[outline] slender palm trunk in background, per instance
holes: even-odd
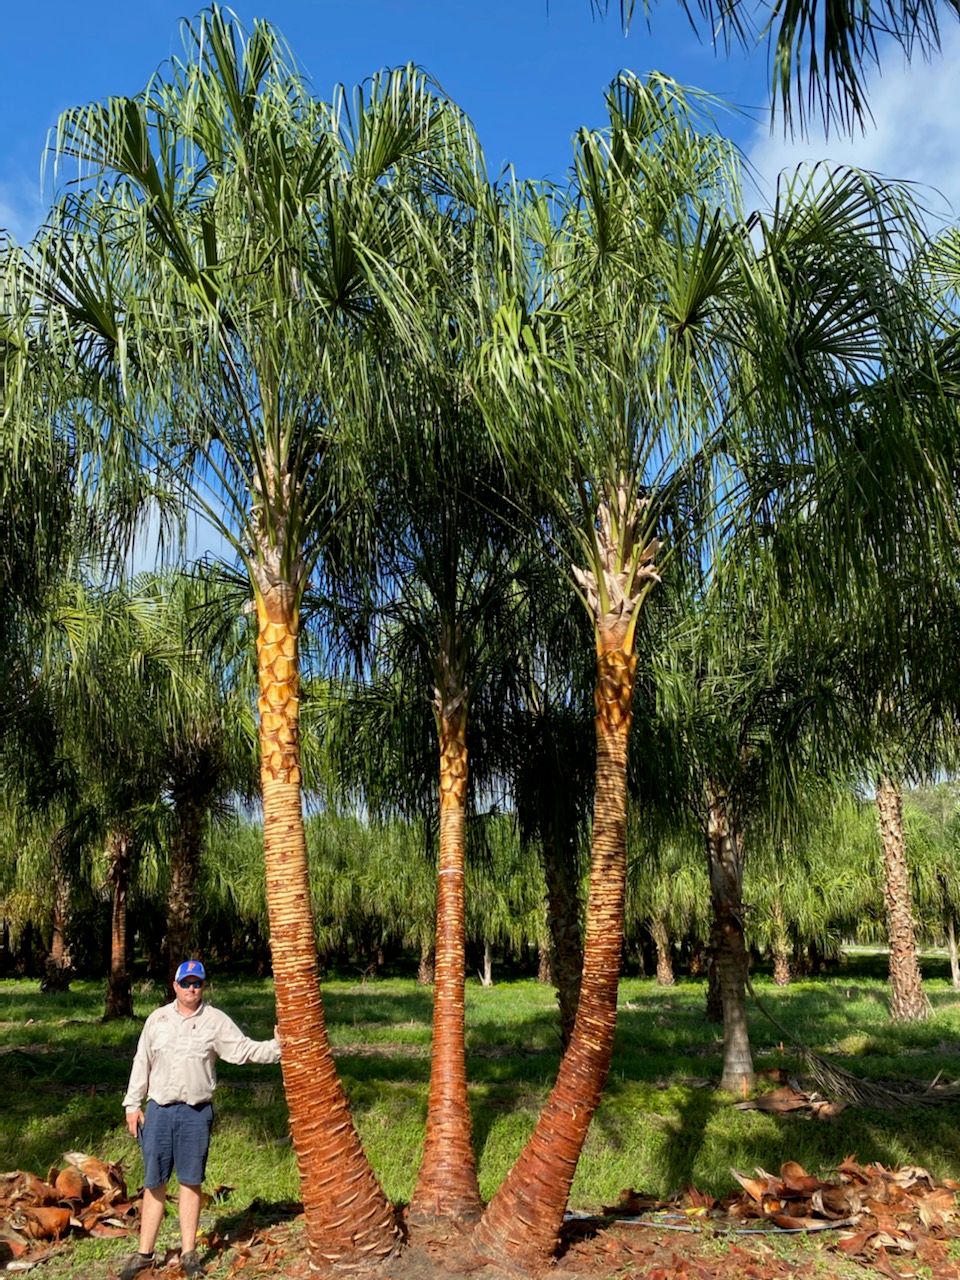
[[[67,985],[66,976],[69,970],[69,956],[65,940],[67,927],[67,906],[65,889],[62,883],[55,881],[52,920],[51,942],[45,970],[44,990],[65,990]]]
[[[590,878],[581,991],[572,1037],[561,1062],[557,1080],[527,1145],[486,1210],[472,1240],[481,1256],[522,1265],[535,1265],[549,1258],[556,1248],[576,1166],[608,1073],[613,1048],[618,986],[622,954],[626,867],[626,813],[628,745],[637,657],[619,648],[605,649],[600,636],[595,700],[597,761]]]
[[[417,976],[418,985],[429,986],[433,984],[434,976],[433,943],[425,940],[421,942]]]
[[[176,829],[170,844],[170,878],[167,906],[167,949],[166,962],[168,980],[172,980],[176,968],[185,956],[201,955],[194,943],[193,929],[196,900],[196,890],[202,848],[204,812],[188,799],[179,799],[175,806]]]
[[[395,1217],[363,1152],[332,1057],[319,987],[302,809],[299,734],[299,700],[298,617],[292,590],[281,585],[257,595],[258,634],[259,720],[266,884],[277,1011],[282,1045],[281,1065],[302,1189],[308,1248],[313,1268],[320,1271],[333,1262],[378,1261],[391,1253],[398,1241]]]
[[[440,808],[431,1069],[424,1153],[409,1210],[413,1220],[446,1219],[469,1222],[480,1215],[481,1205],[472,1140],[466,1076],[464,987],[465,975],[465,908],[464,889],[468,758],[466,736],[467,718],[466,691],[453,663],[439,663],[435,707],[440,749]]]
[[[755,1080],[746,1011],[746,985],[748,958],[744,937],[742,896],[743,860],[741,837],[730,812],[727,797],[711,787],[709,794],[706,842],[713,915],[713,948],[723,1012],[724,1040],[721,1088],[744,1095],[752,1089]]]
[[[773,977],[775,985],[786,986],[791,982],[788,929],[782,901],[778,893],[772,907],[772,931]]]
[[[903,825],[902,796],[900,786],[887,776],[882,776],[877,782],[876,801],[884,864],[884,901],[889,944],[890,1016],[897,1021],[923,1020],[930,1011],[929,1001],[924,993],[918,957]]]
[[[562,1047],[566,1049],[572,1033],[579,1001],[583,958],[583,946],[579,911],[580,903],[576,871],[575,832],[558,830],[558,823],[552,815],[542,811],[540,824],[541,846],[541,860],[546,886],[550,952],[549,956],[551,976],[556,988],[560,1014]]]
[[[43,991],[63,991],[68,989],[71,975],[71,959],[68,940],[72,899],[72,888],[70,876],[64,864],[64,857],[60,840],[55,837],[51,845],[51,856],[50,869],[53,887],[52,933],[50,949],[45,964],[45,970],[42,986]]]
[[[484,940],[482,966],[480,972],[480,977],[481,985],[485,987],[491,987],[494,985],[493,974],[493,951],[492,946],[489,940]]]
[[[952,910],[948,910],[946,925],[946,935],[951,977],[951,984],[954,990],[960,990],[960,956],[958,956],[958,950],[956,932],[956,923]]]
[[[653,921],[651,927],[651,934],[655,946],[657,961],[656,965],[657,981],[658,985],[668,987],[675,985],[675,979],[671,945],[668,931],[664,921],[660,919]]]
[[[104,1019],[133,1018],[133,1010],[130,977],[127,956],[127,902],[132,854],[132,839],[128,832],[114,831],[108,835],[107,851],[111,897],[110,967],[107,986]]]

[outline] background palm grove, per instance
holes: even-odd
[[[405,974],[433,987],[432,1054],[424,1142],[407,1222],[471,1224],[480,1257],[532,1266],[555,1251],[577,1163],[610,1066],[621,972],[693,976],[722,1035],[721,1088],[746,1096],[756,1084],[746,1003],[750,968],[769,966],[778,985],[836,963],[850,942],[888,947],[890,1018],[927,1017],[917,945],[945,947],[959,988],[960,797],[953,783],[960,703],[957,521],[960,233],[928,235],[909,188],[856,170],[818,166],[783,176],[770,207],[746,207],[737,151],[714,130],[709,99],[662,76],[622,73],[607,91],[605,128],[578,132],[565,185],[490,178],[472,125],[420,68],[405,66],[320,102],[272,29],[211,8],[184,27],[184,49],[139,94],[66,111],[56,129],[59,193],[33,241],[2,244],[0,503],[0,965],[57,992],[76,975],[105,977],[105,1018],[132,1017],[131,973],[165,979],[182,955],[201,953],[215,971],[272,972],[283,1047],[282,1069],[312,1264],[377,1262],[397,1247],[397,1220],[357,1133],[330,1046],[317,973]],[[560,1070],[511,1172],[485,1205],[477,1172],[468,1095],[465,979],[535,973],[557,987]],[[859,79],[827,60],[823,108],[844,120],[864,109]],[[162,543],[164,572],[136,573],[148,539]],[[198,523],[230,563],[193,557]],[[933,19],[926,10],[899,15],[905,43]]]

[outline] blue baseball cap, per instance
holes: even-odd
[[[193,977],[202,981],[206,981],[206,974],[203,964],[198,960],[190,959],[182,962],[178,967],[173,980],[179,984],[184,978]]]

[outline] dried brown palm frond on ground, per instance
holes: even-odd
[[[126,1235],[138,1226],[140,1201],[129,1197],[121,1168],[80,1152],[64,1154],[62,1168],[50,1167],[44,1179],[28,1171],[18,1170],[0,1174],[0,1269],[27,1256],[35,1259],[69,1234],[105,1237]]]
[[[933,1105],[956,1100],[960,1095],[960,1082],[941,1082],[939,1076],[927,1084],[910,1081],[873,1081],[857,1076],[821,1054],[816,1053],[780,1022],[759,997],[748,976],[746,986],[755,1004],[763,1015],[793,1047],[803,1068],[831,1102],[840,1105],[866,1106],[885,1110],[907,1105]]]
[[[823,1179],[809,1173],[798,1162],[785,1162],[776,1176],[759,1168],[753,1177],[730,1170],[742,1190],[716,1199],[693,1188],[669,1201],[659,1201],[629,1189],[623,1193],[619,1204],[604,1208],[604,1214],[620,1219],[635,1216],[667,1229],[691,1231],[707,1226],[711,1230],[748,1234],[768,1228],[793,1233],[836,1232],[833,1247],[848,1256],[873,1260],[889,1253],[915,1254],[922,1238],[960,1239],[960,1207],[956,1201],[960,1183],[947,1178],[938,1183],[926,1170],[916,1166],[890,1170],[877,1163],[862,1166],[850,1155],[837,1166],[834,1177]]]

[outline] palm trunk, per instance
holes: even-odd
[[[788,934],[782,901],[777,893],[772,909],[772,928],[773,978],[775,984],[782,987],[788,985],[791,981],[791,974],[789,958],[789,945]]]
[[[651,925],[651,935],[653,939],[656,951],[657,961],[656,969],[658,985],[668,987],[675,985],[675,979],[672,952],[670,940],[666,925],[662,919],[657,919]]]
[[[721,989],[719,957],[722,944],[722,935],[715,917],[711,925],[706,960],[707,982],[705,1001],[705,1014],[707,1021],[715,1025],[722,1025],[724,1018],[723,1002]]]
[[[583,964],[583,948],[580,921],[580,903],[576,872],[575,836],[572,832],[560,833],[553,818],[544,814],[540,821],[541,857],[545,880],[550,947],[550,966],[553,981],[556,985],[560,1014],[562,1047],[567,1048],[572,1032],[580,995],[580,987]]]
[[[480,980],[483,987],[488,988],[493,986],[493,952],[492,947],[489,941],[485,939],[483,949],[483,955],[482,968],[480,974]]]
[[[727,796],[711,789],[708,797],[707,852],[713,910],[716,963],[723,1013],[724,1038],[721,1089],[744,1095],[752,1089],[755,1079],[746,1012],[746,983],[748,960],[744,937],[742,900],[743,856],[740,833],[730,815]]]
[[[424,986],[432,986],[434,979],[433,945],[431,940],[424,939],[421,943],[417,977],[417,984]]]
[[[889,965],[891,995],[890,1014],[895,1021],[912,1021],[924,1019],[931,1009],[923,988],[917,950],[903,826],[902,797],[899,785],[884,775],[877,782],[876,801],[884,861],[884,901],[890,952]]]
[[[604,649],[602,641],[598,655],[595,726],[597,749],[596,786],[582,986],[572,1037],[560,1065],[557,1081],[528,1143],[488,1207],[473,1237],[481,1256],[524,1266],[542,1263],[555,1251],[577,1162],[609,1068],[613,1048],[618,986],[622,955],[626,861],[626,809],[628,743],[637,658],[620,648]]]
[[[70,877],[65,866],[61,841],[56,837],[51,844],[51,863],[50,868],[53,885],[52,931],[50,948],[45,964],[45,972],[41,989],[45,992],[65,991],[69,989],[72,965],[68,942],[72,895],[72,887]]]
[[[204,815],[201,808],[187,799],[179,799],[175,806],[176,829],[170,847],[170,878],[167,907],[166,962],[168,977],[171,982],[176,968],[183,959],[196,954],[193,933],[197,880],[202,849]]]
[[[104,1021],[120,1018],[134,1017],[129,969],[127,958],[127,901],[132,851],[132,839],[127,832],[115,831],[108,836],[107,849],[111,895],[110,965],[105,1002]]]
[[[792,978],[788,951],[775,947],[773,954],[773,978],[775,985],[782,987],[790,985]]]
[[[330,1264],[382,1259],[395,1249],[398,1237],[394,1214],[363,1152],[331,1054],[319,985],[302,810],[299,734],[298,616],[291,589],[273,586],[257,597],[258,633],[259,722],[266,886],[278,1022],[283,1046],[281,1066],[301,1184],[308,1247],[312,1269],[327,1270]]]
[[[465,908],[464,893],[466,810],[468,763],[466,736],[466,693],[450,667],[439,667],[436,709],[440,746],[440,818],[431,1071],[424,1152],[410,1207],[410,1220],[450,1219],[458,1222],[479,1217],[481,1205],[472,1140],[466,1075],[464,990],[465,974]]]
[[[951,976],[951,983],[954,990],[960,990],[960,958],[958,958],[958,950],[956,934],[955,918],[951,909],[947,915],[946,933]]]

